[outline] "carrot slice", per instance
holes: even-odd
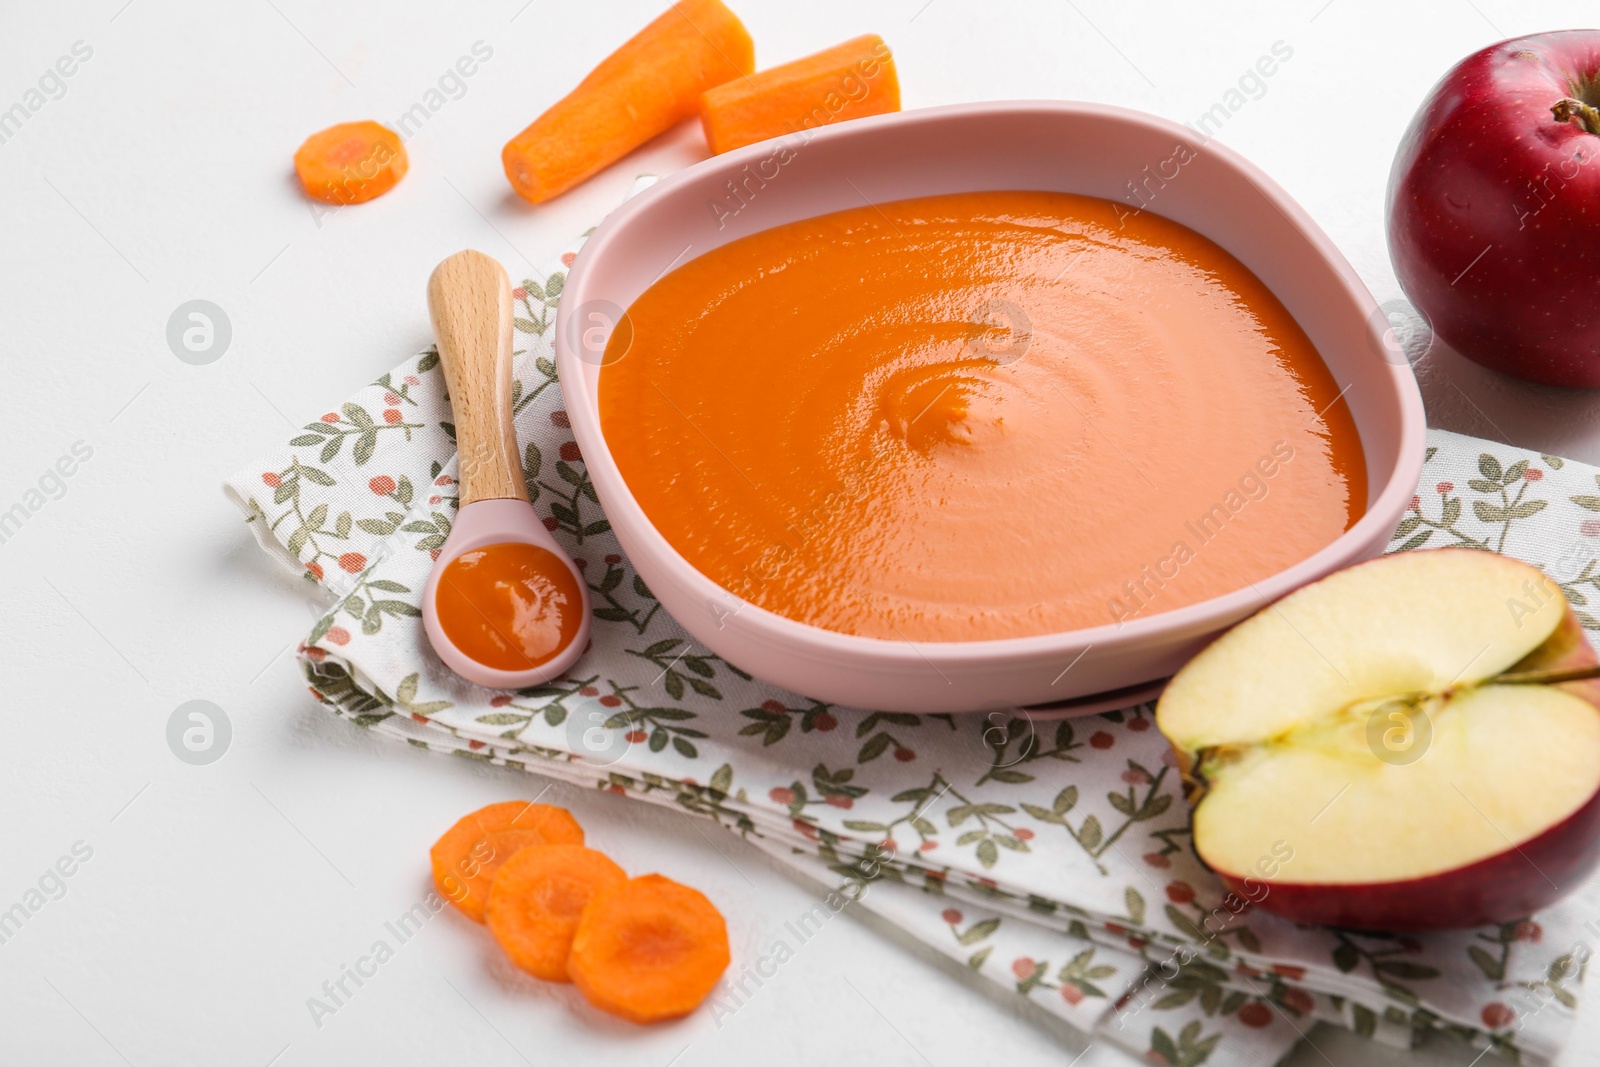
[[[708,146],[718,154],[762,140],[855,118],[900,110],[899,82],[891,51],[878,35],[866,34],[804,58],[708,89],[701,98],[700,115]]]
[[[702,92],[754,70],[753,42],[739,19],[718,0],[681,0],[601,62],[573,91],[550,108],[506,145],[501,156],[507,177],[518,194],[535,204],[559,195],[697,111]]]
[[[498,944],[518,967],[543,980],[569,982],[567,966],[572,940],[584,908],[597,893],[627,882],[627,875],[616,863],[600,852],[578,845],[550,845],[524,848],[504,863],[494,879],[485,914],[486,924]]]
[[[571,814],[562,808],[523,801],[509,801],[489,805],[461,819],[435,843],[430,852],[433,877],[438,891],[468,917],[481,924],[495,876],[503,864],[523,848],[552,844],[581,845],[584,839],[583,831]]]
[[[686,1015],[711,991],[731,960],[725,920],[702,893],[657,874],[640,876],[597,894],[584,909],[575,932],[567,968],[570,978],[593,1005],[638,1024]]]
[[[392,189],[407,172],[408,158],[398,134],[377,122],[361,121],[335,125],[311,135],[294,154],[294,168],[307,194],[316,199],[335,204],[353,204],[368,201]]]

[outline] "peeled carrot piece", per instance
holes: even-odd
[[[739,19],[718,0],[681,0],[601,62],[576,88],[505,145],[502,156],[505,171],[516,193],[535,204],[559,195],[697,111],[702,92],[754,70],[753,42]]]
[[[899,82],[890,49],[877,34],[866,34],[804,58],[708,90],[701,98],[700,115],[708,146],[718,154],[762,140],[855,118],[900,110]]]
[[[468,917],[481,924],[496,874],[507,860],[526,847],[548,845],[582,845],[585,835],[569,811],[555,806],[518,801],[491,804],[461,819],[435,843],[430,852],[433,877],[438,891]]]
[[[408,158],[398,134],[377,122],[363,121],[338,124],[311,135],[294,154],[294,167],[307,194],[316,199],[335,204],[353,204],[368,201],[392,189],[407,172]]]
[[[725,920],[710,901],[697,891],[658,874],[648,874],[596,894],[583,911],[575,933],[566,971],[586,998],[598,1008],[639,1024],[683,1016],[693,1010],[709,993],[731,961]]]
[[[616,863],[600,852],[578,845],[550,845],[525,848],[506,861],[494,878],[485,915],[486,924],[498,944],[518,967],[543,980],[569,982],[567,967],[572,941],[584,908],[596,894],[627,882],[627,875]]]

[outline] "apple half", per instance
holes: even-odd
[[[1193,802],[1193,847],[1233,890],[1266,910],[1299,922],[1390,932],[1462,927],[1520,919],[1575,889],[1600,856],[1600,663],[1558,585],[1535,568],[1496,554],[1466,548],[1392,554],[1333,574],[1269,606],[1220,637],[1176,674],[1160,699],[1155,719],[1175,751]]]

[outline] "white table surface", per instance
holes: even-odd
[[[0,1062],[97,1065],[426,1063],[691,1065],[754,1062],[1067,1064],[1085,1050],[1086,1039],[861,916],[830,926],[732,1019],[641,1029],[587,1011],[573,992],[514,975],[478,929],[449,912],[433,920],[319,1029],[305,1003],[427,890],[426,847],[461,812],[541,785],[518,773],[416,751],[337,722],[309,700],[290,651],[312,621],[302,591],[270,566],[217,488],[221,477],[277,446],[297,426],[429,341],[422,285],[439,258],[467,245],[495,254],[517,275],[615,205],[636,172],[668,173],[705,154],[696,128],[677,130],[557,202],[534,210],[513,197],[500,171],[499,146],[661,7],[662,0],[316,4],[303,0],[111,0],[58,4],[0,3],[0,110],[15,102],[79,40],[94,53],[0,150],[0,416],[4,445],[0,511],[19,499],[80,439],[94,454],[0,551],[0,911],[81,840],[94,854],[0,951]],[[1014,97],[1078,98],[1195,120],[1279,39],[1294,55],[1219,134],[1285,185],[1335,239],[1381,301],[1400,296],[1386,256],[1381,206],[1392,150],[1421,95],[1454,60],[1496,39],[1593,18],[1592,5],[1514,0],[1133,4],[1100,0],[731,0],[771,64],[867,31],[880,32],[895,50],[907,106]],[[736,841],[635,802],[556,786],[549,797],[572,808],[601,849],[700,886],[727,912],[736,954],[755,955],[817,895]],[[384,199],[318,220],[294,185],[288,159],[304,135],[338,120],[395,120],[481,39],[494,55],[410,142],[411,174]],[[1419,367],[1433,424],[1600,461],[1600,395],[1526,387],[1439,352]],[[1321,1027],[1294,1053],[1293,1064],[1469,1063],[1472,1052],[1445,1040],[1406,1056]],[[211,365],[181,363],[165,344],[168,315],[194,297],[216,302],[232,321],[232,346]],[[168,751],[167,717],[191,698],[225,708],[234,736],[220,762],[191,767]],[[1600,1007],[1591,996],[1565,1064],[1600,1063]],[[1099,1045],[1075,1063],[1132,1063]]]

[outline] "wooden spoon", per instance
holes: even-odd
[[[531,505],[522,473],[512,414],[512,300],[510,283],[500,263],[478,251],[466,250],[446,258],[434,271],[428,283],[428,303],[453,412],[458,450],[459,513],[425,586],[421,612],[427,637],[445,665],[469,681],[492,688],[521,688],[555,680],[575,662],[588,644],[590,605],[583,576]],[[528,670],[505,670],[479,663],[456,646],[441,624],[437,602],[438,588],[448,566],[465,552],[505,543],[527,543],[550,551],[571,571],[582,600],[577,632],[553,655]]]

